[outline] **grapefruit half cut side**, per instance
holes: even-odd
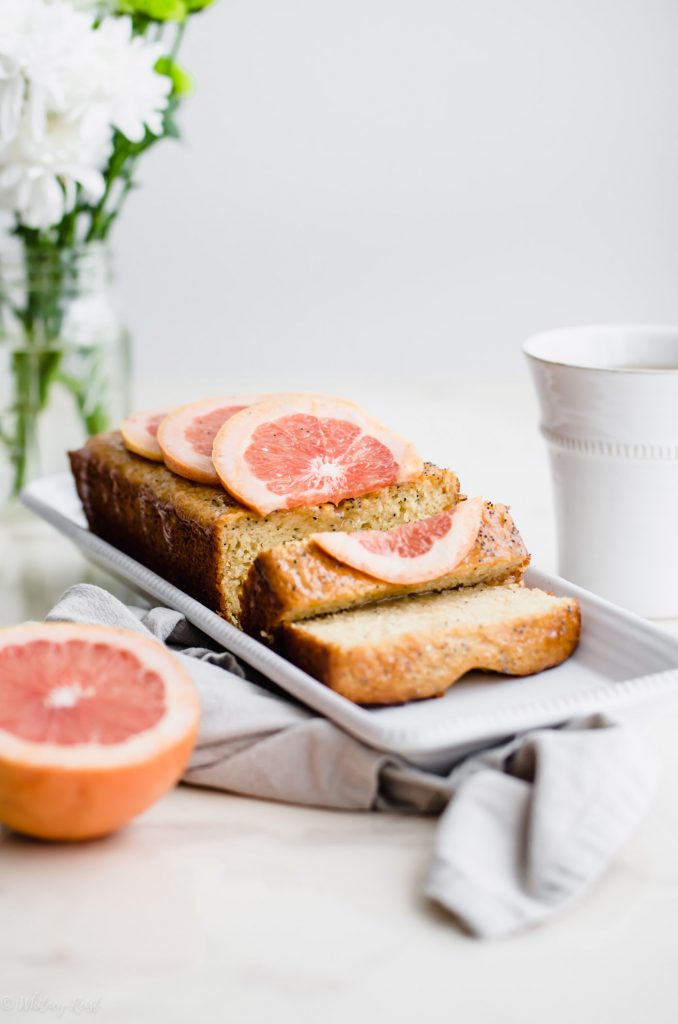
[[[317,505],[326,502],[338,503],[346,498],[355,498],[394,484],[412,481],[422,473],[423,463],[413,446],[370,417],[358,405],[343,399],[304,394],[287,394],[270,399],[236,414],[221,427],[214,442],[213,464],[224,487],[241,502],[263,515],[278,509]]]
[[[154,461],[163,462],[163,457],[157,437],[159,425],[168,414],[168,410],[147,410],[132,414],[123,421],[120,428],[125,447],[133,453]]]
[[[158,431],[158,440],[165,464],[173,472],[192,481],[219,486],[219,478],[212,463],[212,448],[215,437],[220,427],[233,415],[269,396],[245,396],[223,396],[198,401],[179,407],[164,419]]]
[[[84,624],[47,623],[21,625],[0,630],[0,821],[17,831],[39,838],[65,841],[90,839],[110,833],[155,802],[177,782],[185,769],[196,739],[200,705],[190,677],[179,661],[156,641],[127,630]]]
[[[369,530],[340,533],[315,533],[310,537],[320,548],[340,562],[379,580],[396,584],[412,584],[430,581],[448,574],[460,564],[473,548],[481,526],[484,503],[482,498],[473,498],[460,503],[453,509],[388,530]]]

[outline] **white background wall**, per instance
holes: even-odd
[[[180,368],[213,382],[210,390],[295,384],[337,390],[343,380],[446,389],[466,375],[521,375],[520,342],[528,333],[551,325],[602,320],[678,320],[678,3],[667,0],[219,0],[192,23],[183,54],[199,86],[182,113],[185,144],[164,143],[144,164],[142,183],[118,229],[117,247],[127,312],[136,340],[139,398],[145,380]]]

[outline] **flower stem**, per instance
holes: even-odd
[[[187,21],[178,22],[173,45],[170,54],[170,58],[173,63],[176,59],[186,31]]]

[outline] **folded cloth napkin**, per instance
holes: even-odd
[[[630,729],[597,714],[556,728],[541,728],[470,756],[440,774],[416,768],[397,756],[372,749],[296,702],[209,640],[179,613],[166,608],[130,609],[104,590],[84,583],[68,590],[48,616],[48,620],[101,623],[152,635],[173,650],[187,667],[199,692],[202,708],[199,740],[183,782],[257,797],[330,808],[441,814],[433,856],[425,886],[426,894],[479,937],[502,937],[543,919],[570,903],[600,876],[637,825],[652,798],[656,776],[655,759]]]

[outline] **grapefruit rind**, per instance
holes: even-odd
[[[197,419],[221,408],[238,408],[250,406],[268,397],[267,395],[230,395],[205,399],[183,405],[173,410],[165,419],[158,430],[158,441],[163,460],[168,469],[180,476],[198,483],[219,486],[220,480],[214,468],[211,455],[198,452],[186,436],[186,432]]]
[[[160,417],[165,418],[168,414],[169,410],[146,410],[131,414],[121,424],[120,429],[125,447],[133,453],[153,461],[163,462],[163,455],[156,436],[148,430],[148,422]]]
[[[474,498],[462,502],[449,511],[385,531],[376,530],[312,534],[310,539],[325,552],[340,562],[381,581],[394,584],[412,584],[428,582],[449,574],[463,561],[473,548],[481,526],[484,503],[482,498]],[[408,549],[408,537],[414,549],[429,544],[428,549],[419,554],[407,555],[400,554],[393,548]],[[430,526],[431,537],[427,538],[427,530]]]
[[[236,414],[221,427],[214,441],[213,465],[223,486],[239,501],[263,516],[282,508],[310,507],[328,502],[336,504],[347,498],[356,498],[393,484],[412,482],[423,472],[423,461],[412,445],[372,418],[359,406],[345,399],[300,393],[271,397]],[[325,487],[307,490],[300,495],[275,493],[267,485],[273,482],[256,476],[247,461],[254,447],[253,438],[258,428],[288,422],[288,418],[309,417],[320,422],[335,421],[357,427],[360,433],[356,436],[360,442],[367,440],[389,452],[394,462],[393,478],[377,481],[366,477],[364,486],[342,490],[340,483],[330,479]],[[276,462],[272,453],[271,462]]]
[[[24,625],[0,629],[0,648],[43,641],[60,645],[73,640],[130,651],[146,670],[158,674],[163,681],[165,710],[156,724],[118,743],[103,746],[92,742],[69,745],[23,739],[6,729],[0,729],[0,821],[18,831],[39,838],[64,841],[89,839],[109,834],[154,803],[178,782],[186,767],[196,740],[200,709],[199,701],[189,675],[180,662],[156,641],[131,631],[87,624],[48,623]]]

